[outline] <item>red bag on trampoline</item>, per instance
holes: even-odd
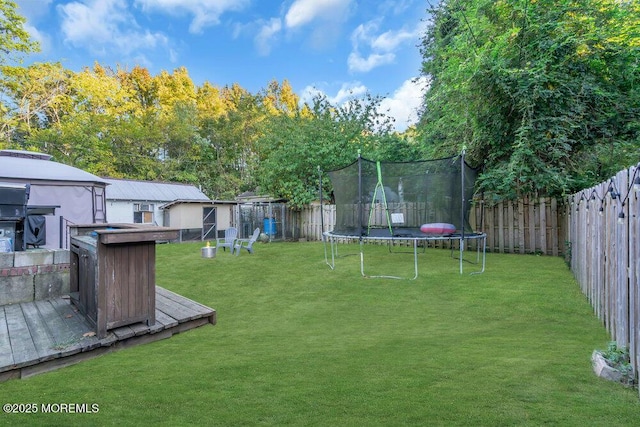
[[[429,223],[421,225],[420,229],[423,233],[431,235],[447,235],[455,233],[456,228],[453,224],[445,223]]]

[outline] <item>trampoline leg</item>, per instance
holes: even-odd
[[[410,280],[415,280],[418,276],[418,267],[417,248],[417,240],[415,239],[413,240],[414,250],[414,277]]]
[[[480,274],[484,272],[485,271],[486,259],[486,235],[485,235],[481,238],[482,242],[482,267],[480,271],[478,271],[470,273],[471,274]],[[477,250],[477,259],[479,263],[480,253],[480,245],[478,245]]]
[[[323,236],[324,251],[325,259],[325,263],[329,266],[331,270],[335,270],[335,254],[337,250],[337,248],[334,249],[334,241],[332,237],[327,236]],[[329,240],[330,249],[331,253],[331,262],[330,264],[328,259],[327,252],[327,240]]]
[[[379,275],[369,276],[365,273],[364,268],[364,255],[363,240],[360,241],[360,264],[361,274],[363,277],[378,278],[400,279],[400,280],[404,279],[415,280],[418,276],[418,264],[417,243],[417,239],[413,239],[413,244],[414,266],[414,278],[408,278],[396,276],[384,275]]]
[[[464,239],[462,236],[459,240],[459,270],[460,274],[463,274],[463,264],[464,244]]]
[[[364,258],[363,245],[363,241],[364,240],[360,239],[360,264],[361,274],[363,277],[367,277],[364,271]]]

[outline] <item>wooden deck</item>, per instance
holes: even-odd
[[[0,382],[15,378],[23,378],[80,362],[115,350],[171,337],[175,334],[207,324],[216,324],[216,312],[212,309],[160,287],[156,287],[156,323],[150,326],[141,323],[110,330],[105,338],[99,339],[84,317],[70,301],[69,297],[0,306]]]

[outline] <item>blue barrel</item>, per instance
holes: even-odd
[[[276,225],[275,218],[264,218],[264,225],[263,230],[264,228],[264,233],[270,236],[275,236],[276,234]]]

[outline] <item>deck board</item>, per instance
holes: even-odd
[[[112,330],[112,333],[115,334],[119,341],[120,340],[125,340],[127,339],[135,336],[135,332],[131,327],[127,326],[123,326]]]
[[[27,303],[20,304],[24,315],[26,323],[30,331],[33,342],[38,354],[38,357],[45,360],[53,357],[50,350],[55,344],[45,325],[35,304]]]
[[[182,305],[173,303],[171,300],[162,295],[157,295],[156,302],[156,307],[167,314],[175,319],[185,318],[191,320],[195,319],[200,317],[199,313]]]
[[[144,322],[120,327],[110,330],[105,338],[100,339],[94,334],[95,330],[68,298],[60,298],[0,306],[0,381],[34,375],[83,361],[112,350],[168,338],[175,334],[206,324],[215,324],[216,320],[215,310],[162,288],[156,286],[156,324],[148,325]]]
[[[56,312],[62,317],[63,321],[73,335],[78,341],[82,340],[81,347],[81,351],[86,351],[102,345],[98,337],[92,334],[94,331],[90,325],[76,307],[66,298],[56,298],[49,301]]]
[[[171,317],[158,309],[156,309],[156,325],[162,324],[164,328],[169,328],[177,326],[179,322],[175,318]]]
[[[20,305],[10,305],[5,307],[5,312],[11,347],[15,364],[19,365],[38,357],[37,351],[32,338]]]
[[[185,298],[175,293],[170,291],[163,288],[159,288],[157,293],[163,297],[165,297],[173,302],[189,309],[201,315],[208,313],[208,308],[194,301]]]
[[[35,355],[37,358],[37,351],[32,339],[22,311],[20,305],[5,306],[5,313],[7,321],[7,328],[9,332],[9,337],[14,359],[14,363],[19,364],[31,359]]]
[[[9,336],[4,306],[0,306],[0,366],[9,366],[14,364],[13,354],[11,350],[11,346]]]
[[[50,300],[33,301],[41,315],[46,326],[53,340],[54,344],[51,351],[56,351],[65,354],[82,351],[75,344],[81,339],[81,335],[74,334],[65,321],[55,309]]]

